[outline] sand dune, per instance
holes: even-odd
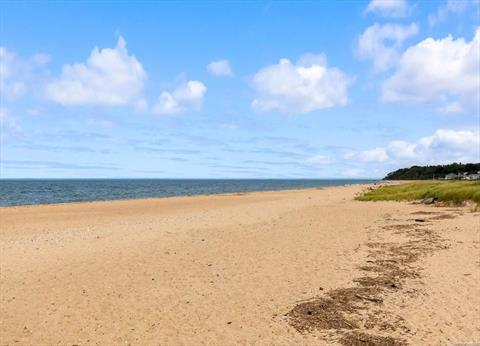
[[[174,198],[6,208],[0,208],[1,284],[1,345],[103,345],[107,344],[138,345],[273,345],[311,345],[354,344],[359,340],[417,345],[480,342],[480,215],[463,208],[446,208],[394,202],[359,202],[352,199],[365,185],[333,188]],[[319,311],[319,302],[327,301],[329,312],[348,324],[339,327]],[[379,283],[381,275],[391,281]]]

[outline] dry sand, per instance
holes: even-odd
[[[253,345],[359,345],[378,344],[449,345],[480,341],[480,215],[465,208],[447,208],[395,202],[359,202],[352,199],[365,185],[333,188],[126,201],[83,203],[43,206],[0,208],[1,284],[0,334],[2,345]]]

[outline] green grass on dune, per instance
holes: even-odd
[[[480,181],[421,181],[394,185],[382,186],[377,189],[365,193],[356,197],[356,200],[365,201],[400,201],[404,200],[408,201],[419,200],[432,197],[440,201],[459,205],[465,202],[471,201],[477,204],[477,210],[480,205]]]

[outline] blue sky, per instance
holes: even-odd
[[[252,2],[1,2],[0,66],[1,178],[155,177],[160,178],[377,178],[394,169],[415,164],[480,161],[480,30],[480,4],[477,0],[453,1],[374,0],[370,1]]]

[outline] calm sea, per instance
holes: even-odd
[[[274,179],[270,180],[256,179],[237,180],[233,179],[204,180],[200,179],[177,180],[173,179],[76,179],[57,180],[51,179],[40,180],[19,179],[17,180],[0,180],[0,206],[28,205],[87,201],[131,199],[178,196],[184,196],[208,194],[273,190],[298,189],[374,182],[374,180],[303,180]]]

